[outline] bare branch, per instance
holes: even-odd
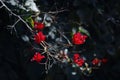
[[[1,0],[0,1],[2,3],[2,7],[3,6],[13,15],[21,20],[27,27],[31,32],[33,31],[29,25],[21,18],[22,17],[18,15],[11,11],[11,9],[7,7],[3,1]]]
[[[68,38],[59,30],[57,30],[60,34],[62,36],[66,39],[69,45],[72,46],[72,44]]]
[[[3,6],[4,5],[0,6],[0,8],[5,7]]]
[[[59,10],[55,11],[43,12],[42,13],[54,14],[63,13],[61,12],[70,11],[66,9],[62,10],[57,11]]]

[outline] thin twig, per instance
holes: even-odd
[[[66,39],[69,45],[72,46],[72,44],[68,38],[62,33],[61,34],[60,30],[57,30],[60,34],[62,36]]]
[[[2,0],[0,0],[1,4],[2,2],[2,6],[3,6],[12,14],[16,17],[20,19],[27,27],[31,32],[33,31],[29,25],[21,18],[22,17],[18,15],[11,11],[12,10],[8,8]]]
[[[4,5],[0,6],[0,8],[5,7],[3,6]]]
[[[70,11],[66,9],[62,10],[57,11],[59,10],[55,11],[43,12],[42,13],[54,14],[63,13],[61,12]]]

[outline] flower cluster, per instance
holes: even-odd
[[[43,34],[41,30],[45,27],[43,23],[38,22],[34,22],[34,29],[39,31],[34,35],[34,39],[35,43],[40,44],[41,42],[46,40],[46,36]],[[36,52],[32,58],[31,61],[42,62],[40,61],[46,57],[43,55],[40,54],[42,53]]]
[[[75,64],[76,63],[78,66],[82,67],[80,66],[84,66],[83,65],[85,61],[82,57],[81,58],[79,54],[74,54],[73,60]]]
[[[75,54],[74,54],[73,58],[73,62],[79,66],[80,67],[84,65],[85,61],[86,60],[77,53]],[[105,62],[109,61],[105,58],[101,59],[95,58],[91,61],[92,65],[96,66],[100,66],[102,62],[103,63],[107,63]]]
[[[87,36],[85,35],[83,35],[79,32],[75,33],[73,36],[73,40],[72,38],[73,43],[77,45],[84,44],[86,40]]]
[[[63,50],[59,50],[61,51],[55,55],[52,55],[55,53],[51,54],[50,52],[46,53],[48,52],[45,52],[46,54],[51,56],[52,57],[56,58],[56,60],[58,60],[62,62],[63,63],[67,63],[65,62],[69,63],[71,59],[73,61],[72,64],[73,62],[76,66],[77,67],[81,67],[80,69],[83,73],[83,75],[85,70],[87,70],[90,74],[91,72],[92,66],[98,67],[102,64],[100,63],[106,63],[107,61],[108,60],[104,58],[102,59],[97,58],[91,59],[93,60],[89,63],[87,63],[87,59],[83,56],[79,55],[81,54],[75,53],[73,56],[73,58],[69,57],[71,56],[68,56],[72,53],[70,52],[69,51],[69,48]],[[44,23],[36,22],[34,22],[34,29],[36,33],[35,33],[34,38],[34,42],[37,44],[42,46],[45,45],[46,36],[44,35],[42,31],[45,27]],[[86,40],[88,37],[86,34],[82,34],[81,32],[77,32],[73,34],[71,43],[75,45],[71,46],[74,47],[76,45],[81,45],[85,44]],[[45,57],[44,54],[42,54],[38,52],[36,52],[32,58],[31,61],[35,61],[39,63],[45,58],[46,58],[49,56]],[[46,48],[45,46],[45,50],[49,47],[48,45]],[[89,64],[91,64],[93,65],[88,67]],[[51,48],[50,48],[49,51],[53,49]],[[68,55],[68,51],[70,54]],[[89,70],[90,67],[90,72]],[[43,51],[42,53],[44,53]]]
[[[38,31],[34,37],[35,42],[38,44],[42,43],[41,42],[41,41],[45,41],[46,37],[45,36],[42,32],[43,31]],[[34,29],[39,30],[41,30],[45,27],[43,23],[38,22],[34,22]]]
[[[105,58],[101,59],[95,58],[92,60],[92,64],[95,66],[98,66],[102,63],[106,63],[108,60]]]

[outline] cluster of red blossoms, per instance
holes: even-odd
[[[38,31],[37,32],[34,36],[34,39],[37,44],[39,44],[43,41],[45,41],[46,37],[42,32],[42,31],[44,28],[45,27],[43,23],[35,22],[34,23],[34,29]],[[84,44],[86,40],[87,36],[82,34],[79,32],[78,32],[74,34],[72,40],[73,44],[78,45]],[[84,65],[85,61],[83,57],[82,57],[78,54],[74,54],[73,60],[75,64],[76,63],[79,67],[80,65],[80,67]],[[35,61],[39,63],[40,62],[45,58],[45,56],[40,54],[39,52],[36,52],[32,58],[31,61]],[[101,63],[106,63],[107,61],[107,59],[100,59],[96,58],[92,60],[92,64],[95,65],[97,65]]]
[[[39,44],[43,41],[45,41],[46,37],[42,32],[41,30],[45,27],[43,23],[38,22],[34,22],[34,29],[38,31],[34,36],[34,41],[38,44]],[[42,55],[38,52],[36,52],[32,58],[31,61],[35,61],[39,63],[40,61],[41,63],[41,59],[42,61],[45,57],[46,56]]]
[[[102,63],[106,63],[108,60],[106,58],[100,59],[96,58],[92,60],[92,64],[95,66],[97,66]]]
[[[41,30],[45,27],[43,23],[35,22],[34,23],[34,29],[39,31],[34,37],[35,42],[38,44],[39,44],[43,41],[45,41],[46,37],[45,36],[42,32]],[[78,32],[74,34],[72,40],[74,45],[75,44],[77,45],[84,44],[87,37],[86,35],[83,35],[79,32]],[[74,60],[79,66],[83,66],[81,65],[85,62],[84,61],[82,58],[78,60],[78,59],[77,55],[74,59]],[[39,54],[35,54],[32,59],[33,62],[33,60],[38,62],[42,61],[40,60],[44,58],[43,57],[39,57],[41,56],[37,57],[35,56]]]
[[[72,40],[73,44],[78,45],[84,44],[86,40],[87,36],[85,35],[83,35],[79,32],[78,32],[74,34]],[[73,60],[75,64],[76,63],[78,66],[82,67],[80,66],[84,66],[82,65],[86,62],[85,61],[82,57],[81,58],[79,54],[74,54]]]
[[[45,27],[43,23],[39,23],[39,22],[34,22],[34,28],[39,31],[37,34],[34,36],[34,39],[36,43],[39,44],[41,43],[41,41],[45,41],[46,38],[45,35],[42,32],[41,30]],[[39,30],[40,30],[40,31]]]
[[[85,62],[84,58],[80,56],[80,55],[76,53],[75,55],[74,53],[73,59],[74,63],[76,63],[79,67],[83,66]],[[91,63],[95,66],[97,66],[102,63],[106,63],[108,60],[105,58],[102,59],[94,58]]]
[[[73,39],[72,40],[75,45],[77,45],[84,44],[86,40],[87,36],[82,34],[79,32],[78,32],[73,35]]]
[[[85,61],[82,57],[81,58],[79,54],[74,54],[73,59],[74,63],[75,63],[79,66],[81,67],[81,65],[82,67]]]

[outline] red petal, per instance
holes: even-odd
[[[36,52],[32,58],[31,61],[41,62],[41,60],[45,58],[45,56],[40,54],[39,52]]]
[[[73,43],[77,45],[84,44],[87,37],[86,35],[82,35],[79,31],[77,34],[76,32],[73,36]]]
[[[40,30],[42,30],[44,28],[44,24],[43,23],[35,22],[34,23],[34,28]]]
[[[38,32],[34,37],[35,38],[35,42],[39,44],[41,41],[45,41],[46,38],[45,35],[44,36],[42,32]]]

